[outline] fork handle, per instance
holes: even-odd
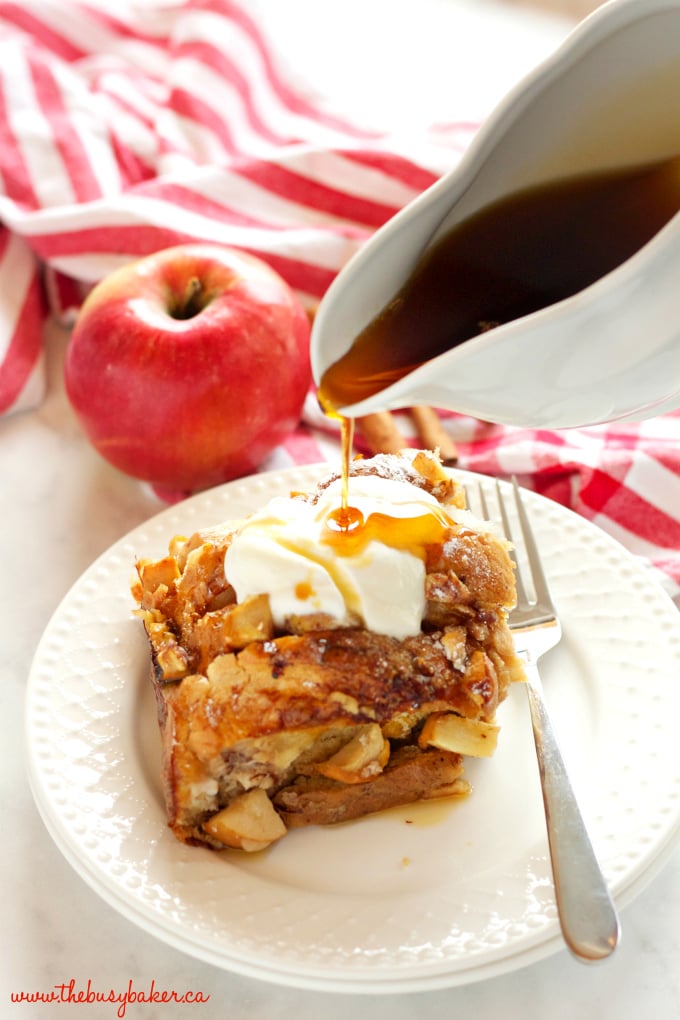
[[[610,955],[617,945],[620,929],[617,913],[597,860],[572,788],[545,703],[539,672],[536,664],[528,663],[525,667],[530,710],[543,796],[549,846],[558,912],[564,938],[571,952],[583,962],[594,962]]]

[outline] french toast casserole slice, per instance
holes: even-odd
[[[162,775],[169,825],[180,841],[217,848],[263,849],[294,827],[346,821],[396,805],[468,792],[462,764],[466,755],[491,756],[497,737],[496,711],[512,682],[524,677],[506,620],[515,599],[513,568],[504,542],[486,527],[472,527],[464,509],[464,491],[431,453],[420,451],[354,461],[351,476],[372,475],[401,480],[431,495],[448,516],[442,540],[424,547],[424,607],[420,632],[400,638],[373,631],[354,617],[340,621],[322,612],[289,615],[283,627],[273,619],[268,592],[251,594],[239,602],[225,570],[225,556],[243,522],[238,521],[170,539],[168,555],[158,560],[138,560],[133,593],[148,636],[162,744]],[[337,476],[330,476],[311,492],[293,497],[313,503]]]

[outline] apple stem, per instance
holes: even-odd
[[[179,319],[190,319],[199,313],[205,305],[202,283],[198,276],[192,276],[188,281],[182,301],[177,303],[173,311],[173,317]]]

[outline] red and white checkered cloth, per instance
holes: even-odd
[[[343,264],[378,226],[455,164],[475,131],[473,123],[425,126],[419,139],[398,140],[334,115],[290,82],[263,27],[253,19],[244,0],[168,0],[167,6],[122,0],[113,5],[77,3],[72,0],[26,0],[0,4],[0,415],[35,408],[43,396],[43,326],[46,315],[72,316],[88,287],[121,263],[173,244],[202,239],[239,247],[265,258],[308,303],[315,304]],[[599,524],[650,565],[673,596],[680,598],[680,414],[667,415],[638,425],[617,425],[559,432],[520,430],[484,424],[449,413],[445,421],[460,450],[462,467],[500,475],[516,474],[527,485],[567,505]],[[338,458],[337,437],[310,400],[304,421],[264,468]]]

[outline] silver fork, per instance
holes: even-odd
[[[511,554],[516,566],[517,603],[509,618],[517,652],[524,660],[528,697],[542,789],[549,847],[558,913],[565,942],[575,956],[585,962],[593,962],[609,956],[616,947],[620,932],[617,913],[598,863],[569,779],[544,699],[538,664],[539,658],[561,640],[561,627],[550,593],[526,510],[521,499],[518,485],[513,477],[513,491],[516,519],[519,525],[514,534],[503,489],[497,481],[496,488],[500,519],[495,518],[513,547]],[[481,483],[477,489],[483,516],[493,521]],[[529,577],[524,576],[525,565],[514,552],[524,548]],[[533,589],[533,599],[528,592],[528,582]]]

